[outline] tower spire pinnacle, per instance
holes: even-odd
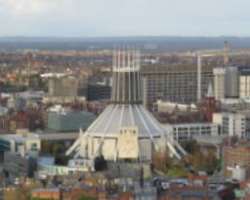
[[[116,104],[141,104],[142,102],[142,97],[141,93],[142,91],[142,87],[140,69],[140,54],[138,50],[131,50],[128,48],[123,48],[121,52],[120,48],[117,53],[116,49],[114,52],[113,59],[113,74],[112,97],[112,102]]]
[[[207,97],[214,97],[213,88],[212,89],[212,84],[210,81],[208,88]]]

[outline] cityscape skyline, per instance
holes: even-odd
[[[74,0],[70,1],[62,0],[56,0],[52,1],[44,0],[18,0],[0,0],[0,22],[2,25],[0,32],[0,36],[25,36],[29,37],[34,36],[43,36],[48,37],[52,36],[67,37],[92,37],[123,36],[245,36],[250,36],[250,30],[247,29],[249,22],[248,9],[250,2],[243,0],[237,1],[229,1],[223,0],[219,2],[213,0],[209,2],[203,2],[195,0],[191,0],[187,2],[179,1],[167,1],[159,0],[156,2],[152,0],[140,0],[119,2],[112,0],[105,1],[105,4],[96,0],[92,1],[86,1]]]
[[[246,0],[212,0],[208,1],[194,0],[185,1],[177,0],[105,0],[0,0],[0,115],[0,200],[49,200],[133,200],[140,199],[161,200],[165,199],[172,200],[180,199],[193,200],[231,200],[250,199],[250,35],[248,10],[250,3]]]

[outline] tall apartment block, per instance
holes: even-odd
[[[227,67],[220,67],[214,68],[213,72],[214,76],[214,93],[216,100],[224,99],[225,98],[238,98],[239,94],[239,79],[238,68],[236,67],[231,66]]]
[[[230,66],[226,67],[226,75],[225,94],[226,98],[238,98],[239,96],[239,74],[238,67],[233,66]]]
[[[239,94],[240,98],[243,98],[250,97],[250,68],[248,67],[243,67],[239,68]]]
[[[214,78],[214,95],[216,99],[217,100],[226,98],[225,97],[225,75],[226,71],[225,68],[216,68],[213,70]]]

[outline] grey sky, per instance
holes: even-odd
[[[0,36],[77,36],[81,37],[88,36],[118,36],[141,35],[166,35],[189,36],[219,36],[221,35],[250,36],[250,13],[249,15],[250,4],[250,0],[0,0]]]

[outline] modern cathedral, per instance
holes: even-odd
[[[155,151],[168,151],[171,155],[181,159],[182,155],[185,155],[185,151],[181,147],[173,138],[171,133],[166,132],[150,112],[146,110],[142,103],[142,79],[140,71],[140,53],[138,50],[118,50],[113,53],[113,68],[112,91],[111,103],[106,108],[85,132],[80,131],[79,137],[65,154],[73,156],[73,160],[82,160],[85,166],[86,164],[92,165],[95,158],[102,155],[106,160],[116,162],[129,160],[130,161],[151,163]]]

